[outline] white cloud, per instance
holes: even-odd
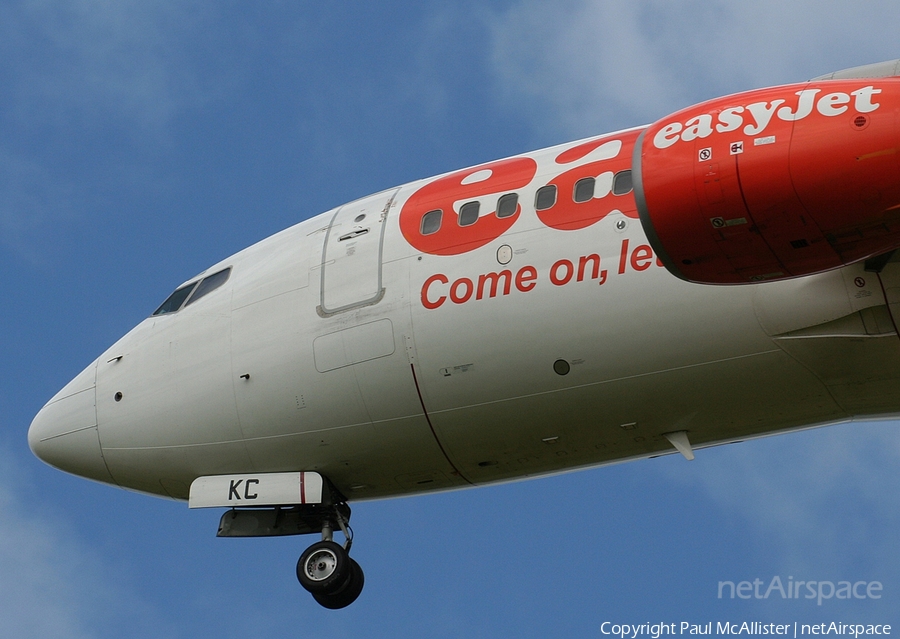
[[[0,582],[0,614],[4,632],[11,637],[66,637],[77,638],[90,636],[85,630],[78,616],[78,597],[69,580],[78,572],[77,553],[72,553],[72,548],[51,531],[49,521],[41,522],[24,514],[21,505],[6,487],[12,485],[11,479],[15,475],[12,456],[0,449],[0,479],[4,488],[0,491],[0,509],[4,514],[0,521]]]
[[[761,2],[729,2],[645,0],[622,2],[575,0],[553,3],[525,0],[490,18],[493,26],[493,68],[504,95],[512,102],[521,103],[537,127],[556,128],[570,135],[585,135],[652,121],[684,106],[722,94],[781,83],[800,81],[833,70],[896,58],[895,31],[900,12],[897,2],[881,1],[868,3],[769,0]]]
[[[0,635],[21,639],[79,639],[104,636],[121,636],[121,622],[127,622],[128,627],[153,629],[153,636],[166,636],[158,623],[149,625],[146,608],[124,583],[110,583],[111,568],[92,551],[82,547],[72,534],[67,534],[66,522],[55,512],[43,506],[39,509],[26,473],[20,469],[13,455],[0,447],[0,541]],[[127,632],[131,636],[144,636],[145,632]],[[17,486],[17,493],[12,493],[11,486]]]
[[[185,63],[185,53],[197,40],[197,33],[207,16],[203,5],[190,6],[179,4],[134,1],[108,2],[81,0],[67,3],[44,1],[7,4],[0,12],[2,51],[8,82],[12,84],[5,100],[19,116],[33,126],[36,112],[47,117],[45,124],[75,127],[101,123],[110,116],[130,126],[147,127],[166,123],[180,108],[203,101],[214,85],[195,68]]]
[[[33,637],[88,637],[78,617],[76,599],[63,582],[65,573],[72,571],[58,566],[59,557],[54,557],[53,544],[47,534],[17,517],[5,520],[0,529],[4,538],[3,549],[0,553],[0,570],[4,576],[0,580],[0,615],[7,636],[24,638]]]
[[[889,533],[900,525],[896,496],[900,491],[900,426],[894,422],[854,423],[773,437],[733,446],[698,451],[697,459],[687,471],[682,464],[667,464],[665,472],[672,481],[692,484],[715,501],[722,510],[742,519],[746,527],[770,542],[771,551],[787,569],[805,568],[811,572],[821,571],[823,566],[835,567],[851,575],[867,570],[875,570],[885,577],[900,574],[900,565],[894,552],[895,536]]]
[[[227,63],[230,54],[224,46],[211,69],[204,69],[204,47],[209,44],[201,35],[212,32],[215,45],[228,37],[228,29],[217,26],[220,21],[212,6],[129,0],[110,2],[83,0],[63,3],[41,0],[25,2],[16,1],[0,4],[0,81],[4,85],[0,110],[0,244],[33,262],[46,259],[45,243],[34,240],[35,234],[48,234],[60,222],[88,214],[79,200],[90,190],[81,183],[86,178],[121,182],[123,166],[119,158],[164,148],[171,143],[173,121],[180,113],[207,103],[229,88],[239,70]],[[91,196],[90,215],[102,209],[95,190]]]

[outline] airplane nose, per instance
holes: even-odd
[[[103,458],[100,444],[95,407],[95,375],[96,361],[72,380],[43,407],[34,418],[28,432],[29,445],[33,453],[45,463],[73,474],[107,483],[114,483]]]

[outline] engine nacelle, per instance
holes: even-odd
[[[633,162],[636,200],[642,224],[655,250],[671,273],[688,281],[716,284],[735,284],[797,277],[847,265],[900,247],[900,78],[827,80],[757,90],[720,98],[682,110],[648,127],[636,143]]]

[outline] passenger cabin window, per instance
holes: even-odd
[[[199,280],[186,285],[178,289],[167,298],[163,303],[152,315],[154,316],[173,313],[207,295],[224,284],[230,276],[231,266]]]
[[[581,203],[586,202],[592,199],[594,195],[596,179],[593,177],[589,177],[578,180],[575,184],[573,198],[576,203]]]
[[[459,226],[468,226],[477,222],[479,216],[480,204],[478,201],[464,203],[459,211],[458,222]]]
[[[497,204],[496,216],[499,218],[503,218],[511,216],[515,214],[518,208],[518,195],[515,193],[510,193],[500,197]]]
[[[631,170],[626,170],[620,172],[615,175],[613,185],[613,195],[623,195],[632,191],[633,187],[632,173]]]
[[[539,211],[551,208],[556,203],[557,189],[556,185],[548,185],[538,189],[535,199],[535,209]]]
[[[172,313],[180,309],[188,296],[197,284],[197,282],[193,282],[178,289],[169,296],[163,303],[153,314],[153,316]]]
[[[438,231],[441,226],[442,214],[442,210],[438,209],[425,213],[421,222],[421,235],[429,235]]]
[[[185,305],[188,306],[220,287],[227,281],[230,275],[231,269],[230,267],[204,278],[199,284]]]

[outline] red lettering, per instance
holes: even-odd
[[[643,271],[649,268],[654,261],[654,256],[652,248],[647,245],[639,245],[629,254],[629,239],[623,239],[619,259],[618,274],[624,274],[629,263],[634,271]],[[661,260],[655,258],[657,265],[662,265]]]
[[[564,151],[556,159],[557,163],[573,162],[598,149],[605,158],[578,166],[552,179],[549,183],[557,186],[557,201],[551,208],[536,212],[538,217],[546,226],[560,230],[576,230],[588,227],[605,217],[614,210],[620,210],[627,216],[637,218],[636,208],[632,192],[622,196],[614,196],[610,190],[597,192],[595,196],[583,202],[574,202],[575,183],[583,178],[605,176],[607,188],[611,188],[612,176],[616,173],[630,168],[632,152],[639,131],[634,131],[624,136],[611,140],[602,139],[583,144]],[[597,189],[601,189],[602,180],[598,180]]]
[[[506,194],[518,194],[520,190],[532,184],[538,169],[536,161],[528,156],[502,160],[462,170],[425,183],[404,203],[399,215],[400,229],[407,242],[419,251],[435,255],[458,255],[477,249],[498,238],[512,227],[522,211],[522,204],[516,203],[513,213],[498,218],[496,208],[499,198]],[[557,199],[553,206],[536,213],[543,225],[559,230],[579,230],[594,224],[616,210],[631,218],[638,218],[632,190],[616,196],[613,183],[621,185],[614,177],[630,169],[633,147],[641,130],[635,130],[614,138],[599,138],[570,147],[556,156],[555,164],[572,166],[547,183],[557,187]],[[593,197],[587,185],[586,201],[575,202],[575,183],[585,178],[595,178]],[[467,219],[461,221],[459,209],[470,202],[475,210],[467,208]],[[584,158],[594,160],[576,166]]]
[[[600,265],[601,259],[599,255],[595,254],[580,257],[579,260],[577,279],[579,282],[584,280],[585,270],[588,262],[592,262],[592,272],[591,279],[597,279],[599,275]]]
[[[562,259],[553,264],[550,270],[550,279],[553,284],[559,286],[566,284],[571,280],[574,270],[574,266],[572,262],[566,259]],[[559,271],[560,267],[564,267],[565,271],[565,275],[563,277],[559,277]]]
[[[410,245],[422,252],[435,255],[457,255],[473,250],[491,242],[509,229],[519,217],[521,205],[517,206],[515,213],[507,217],[497,218],[495,209],[489,214],[479,216],[476,222],[460,227],[455,204],[515,191],[526,187],[536,175],[537,163],[532,158],[514,158],[498,161],[457,172],[425,184],[408,199],[400,212],[399,221],[401,232]],[[442,211],[439,229],[426,235],[422,233],[422,220],[426,213],[435,210]],[[496,198],[488,206],[496,207]]]
[[[632,268],[637,271],[643,271],[650,267],[653,259],[653,253],[651,247],[647,245],[639,245],[634,251],[631,256],[630,261]]]
[[[478,276],[478,286],[475,299],[479,300],[483,298],[485,284],[490,281],[490,290],[489,297],[496,297],[500,278],[503,278],[504,282],[503,295],[508,295],[510,292],[512,276],[510,270],[504,270],[499,273],[490,273]]]
[[[627,238],[622,240],[621,248],[618,271],[618,274],[624,274],[627,262],[629,241]]]
[[[474,288],[472,280],[465,278],[461,278],[454,281],[450,289],[450,298],[453,303],[458,304],[462,304],[469,300],[473,292]],[[465,294],[461,295],[459,293],[459,287],[465,287]]]
[[[513,277],[511,270],[506,270],[478,275],[477,286],[473,283],[474,278],[460,277],[452,282],[444,295],[436,285],[446,285],[450,282],[447,276],[440,273],[430,276],[424,283],[421,289],[420,296],[423,307],[432,311],[442,306],[448,298],[455,304],[464,304],[473,298],[477,300],[509,295],[514,281],[517,291],[528,292],[536,286],[538,275],[536,267],[528,265],[520,268]],[[572,276],[573,264],[565,260],[568,264],[564,266],[566,273],[564,278],[567,283]],[[605,270],[602,277],[605,281]]]
[[[423,306],[427,309],[435,309],[441,306],[446,300],[446,296],[440,296],[435,302],[431,302],[428,297],[428,292],[429,288],[433,283],[438,282],[445,284],[449,282],[448,278],[442,274],[435,274],[428,278],[423,285],[421,292],[421,301]]]
[[[517,289],[522,292],[527,292],[533,289],[536,285],[536,281],[538,276],[537,271],[533,266],[524,266],[516,273],[515,284]]]

